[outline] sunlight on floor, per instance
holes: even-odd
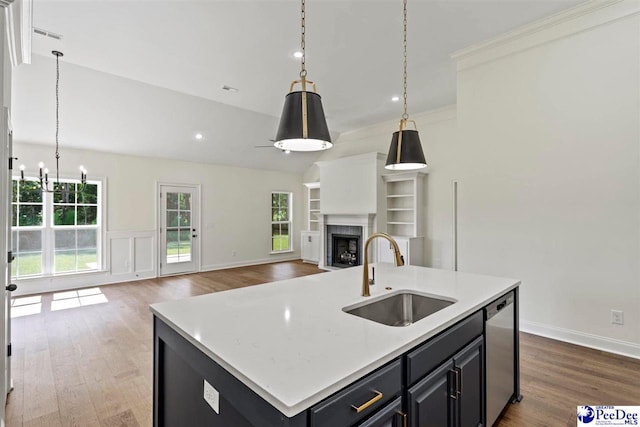
[[[53,295],[53,300],[51,304],[51,311],[55,311],[84,306],[99,304],[109,302],[105,295],[101,292],[100,288],[91,288],[89,289],[85,289],[55,293]]]
[[[14,318],[30,315],[37,314],[42,311],[42,296],[28,296],[24,297],[13,298],[11,304],[11,317]]]

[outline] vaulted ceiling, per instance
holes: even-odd
[[[13,121],[15,141],[53,145],[55,64],[51,49],[64,51],[61,66],[61,146],[249,167],[303,172],[316,158],[315,153],[293,153],[286,155],[273,148],[254,148],[269,144],[275,133],[282,104],[291,81],[297,78],[300,64],[293,56],[300,43],[300,2],[291,0],[204,1],[109,0],[95,1],[34,0],[34,27],[63,35],[62,41],[33,34],[33,64],[20,66],[14,73]],[[318,84],[330,129],[334,135],[401,116],[401,105],[390,98],[402,93],[402,0],[307,0],[307,66],[310,79]],[[456,103],[456,72],[448,54],[582,2],[575,0],[409,0],[409,110],[419,112]],[[224,84],[239,89],[238,93],[221,90]],[[193,135],[201,132],[205,137],[198,142]]]

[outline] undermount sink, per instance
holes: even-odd
[[[427,296],[407,291],[403,291],[373,302],[343,308],[344,312],[379,323],[390,326],[407,326],[443,309],[457,301]]]

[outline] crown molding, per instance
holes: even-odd
[[[593,0],[526,25],[496,37],[453,53],[449,56],[456,62],[459,71],[490,61],[526,50],[548,42],[564,38],[583,31],[640,13],[640,2],[636,0]]]
[[[6,8],[6,23],[8,50],[11,63],[14,67],[23,64],[30,64],[32,51],[32,33],[33,13],[32,0],[0,0],[0,4]]]

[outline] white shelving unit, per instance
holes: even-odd
[[[318,215],[320,214],[320,182],[304,183],[307,188],[307,230],[301,232],[301,257],[304,262],[318,263],[320,255],[320,231]]]
[[[307,231],[319,231],[319,221],[317,215],[321,214],[320,213],[320,182],[304,183],[307,188],[307,212],[308,224]]]
[[[387,174],[382,176],[385,183],[386,205],[386,231],[394,237],[407,264],[414,265],[424,265],[424,240],[421,221],[422,215],[423,173],[417,172]],[[378,252],[378,262],[394,262],[394,255],[391,247],[381,242]]]
[[[416,237],[421,235],[421,226],[419,222],[419,212],[422,206],[422,177],[425,175],[417,172],[401,173],[383,175],[386,188],[387,232],[393,236]]]

